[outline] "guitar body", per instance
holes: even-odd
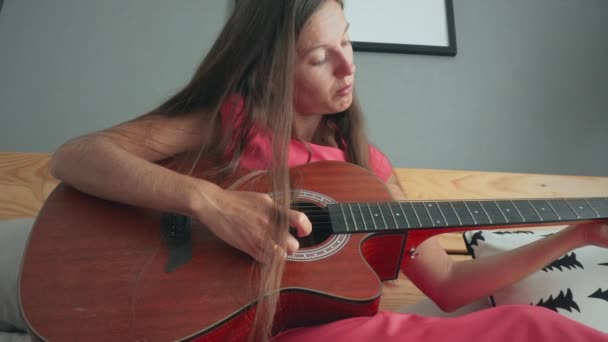
[[[192,229],[192,260],[169,274],[165,272],[169,252],[161,233],[160,213],[94,198],[61,183],[49,197],[37,218],[26,249],[20,277],[20,300],[25,319],[34,337],[42,340],[61,341],[131,340],[140,341],[192,340],[201,341],[225,341],[246,339],[252,321],[256,304],[257,269],[251,257],[229,246],[210,233],[208,229],[194,222]],[[287,261],[275,324],[277,331],[299,326],[322,323],[353,316],[372,315],[377,311],[382,287],[381,280],[396,278],[405,242],[405,235],[352,234],[346,238],[334,235],[318,245],[301,249],[296,258]],[[367,170],[342,162],[321,162],[291,169],[292,188],[307,194],[303,200],[312,202],[332,200],[339,202],[362,201],[391,201],[386,186]],[[263,174],[247,180],[238,189],[268,193],[269,180]]]

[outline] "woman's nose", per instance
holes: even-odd
[[[356,67],[354,63],[352,61],[350,64],[351,71],[350,69],[350,74],[354,74],[356,69]]]
[[[346,59],[344,59],[336,71],[336,76],[340,77],[349,76],[355,73],[356,68],[353,62]]]

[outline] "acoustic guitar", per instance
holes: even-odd
[[[21,271],[19,288],[21,308],[34,339],[54,341],[234,341],[246,339],[255,311],[257,300],[257,268],[251,257],[229,246],[209,232],[205,227],[193,222],[188,235],[191,259],[168,272],[167,263],[171,253],[161,213],[112,202],[86,195],[61,183],[47,199],[37,218],[26,249]],[[288,259],[280,291],[279,306],[275,321],[275,332],[294,327],[328,322],[349,317],[375,314],[378,309],[383,280],[396,279],[401,263],[407,263],[415,254],[415,246],[430,236],[446,232],[504,227],[550,225],[562,222],[583,222],[608,219],[608,198],[569,198],[565,199],[395,202],[391,198],[385,185],[367,170],[342,162],[320,162],[290,169],[294,206],[307,214],[313,223],[313,235],[301,242],[302,248]],[[260,174],[241,182],[240,190],[268,192],[270,182],[266,175]]]

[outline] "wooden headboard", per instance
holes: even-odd
[[[35,217],[41,207],[43,202],[59,182],[51,176],[48,171],[48,165],[50,158],[50,154],[0,152],[0,220],[28,217]]]

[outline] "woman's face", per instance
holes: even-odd
[[[348,25],[341,6],[335,1],[328,1],[312,15],[301,31],[297,43],[297,52],[295,72],[295,111],[301,115],[315,115],[341,112],[347,109],[352,103],[354,84],[354,74],[353,53],[348,34]]]

